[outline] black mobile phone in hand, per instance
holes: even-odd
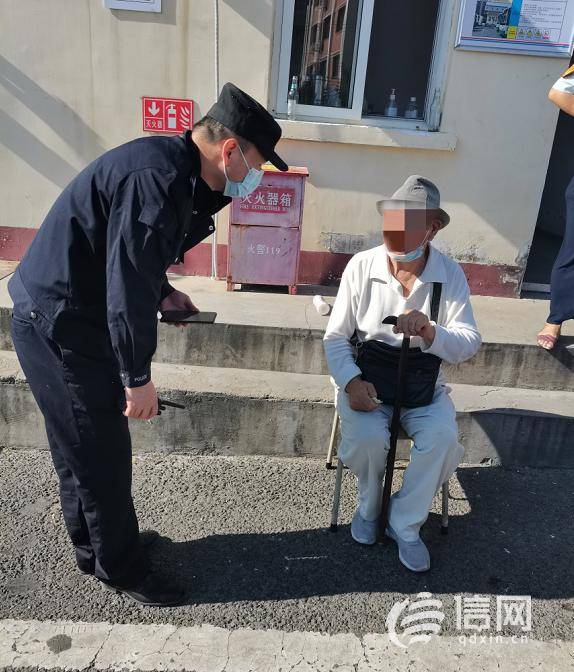
[[[201,311],[197,312],[187,311],[163,311],[160,321],[166,323],[181,323],[185,322],[202,323],[212,323],[216,320],[217,312],[209,312]]]
[[[169,400],[158,398],[158,416],[161,416],[162,411],[166,410],[166,407],[169,407],[177,409],[185,409],[185,406]],[[120,408],[123,413],[126,409],[127,405],[125,395],[122,395],[122,399],[120,401]]]

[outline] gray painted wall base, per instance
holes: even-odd
[[[313,329],[269,327],[238,324],[194,324],[192,329],[182,330],[159,323],[158,328],[158,345],[154,361],[163,363],[260,370],[325,375],[328,371],[323,349],[323,331]],[[563,337],[559,346],[548,352],[533,344],[485,342],[475,357],[455,367],[444,362],[443,369],[448,382],[456,384],[499,386],[530,389],[574,391],[574,338]],[[11,310],[0,307],[0,350],[13,350],[9,329]]]
[[[222,394],[177,391],[161,394],[186,406],[186,411],[169,409],[152,422],[130,421],[134,452],[156,452],[229,455],[326,456],[334,410],[332,403],[261,397],[229,396]],[[553,467],[574,468],[574,418],[556,414],[509,408],[495,410],[460,410],[457,414],[461,442],[467,450],[462,462],[476,464],[486,461],[509,467]],[[0,384],[0,406],[3,410],[0,420],[0,445],[12,448],[48,448],[42,417],[26,383],[6,381]],[[409,444],[402,441],[398,455],[400,459],[408,459]]]

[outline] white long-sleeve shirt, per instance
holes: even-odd
[[[336,385],[344,389],[349,381],[362,373],[354,361],[354,351],[349,341],[355,330],[361,341],[375,339],[393,346],[400,346],[403,334],[394,334],[391,325],[383,325],[381,320],[390,315],[398,316],[409,310],[420,310],[430,317],[430,305],[434,281],[442,283],[442,293],[437,322],[431,321],[436,329],[436,336],[431,346],[427,345],[421,337],[411,337],[411,347],[418,347],[425,352],[433,354],[450,363],[458,363],[470,358],[476,353],[482,342],[473,314],[467,280],[459,264],[443,254],[431,245],[426,265],[421,274],[416,280],[408,297],[404,298],[402,286],[390,271],[385,246],[381,245],[354,255],[345,269],[324,337],[324,348],[331,376]],[[442,373],[436,384],[443,384]]]

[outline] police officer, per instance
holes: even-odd
[[[142,604],[167,606],[182,603],[184,590],[152,572],[140,544],[138,525],[131,494],[131,444],[127,418],[147,420],[158,414],[157,393],[151,378],[150,364],[157,345],[157,310],[196,310],[190,298],[167,284],[166,269],[215,230],[212,215],[228,204],[233,196],[245,196],[257,187],[263,174],[261,164],[267,160],[283,171],[288,167],[273,150],[282,130],[265,108],[230,82],[206,116],[182,136],[140,138],[109,151],[84,169],[58,197],[9,283],[13,304],[12,336],[18,358],[44,419],[53,463],[59,478],[62,510],[79,569]]]

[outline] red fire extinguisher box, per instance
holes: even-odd
[[[265,172],[260,185],[254,192],[246,197],[233,199],[230,210],[228,246],[227,289],[232,291],[235,283],[277,285],[288,285],[290,294],[296,294],[300,250],[305,181],[309,174],[305,167],[289,167],[289,171],[281,172],[266,163]]]

